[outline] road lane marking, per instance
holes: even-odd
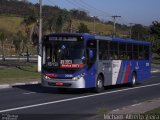
[[[25,92],[27,93],[21,93],[23,94],[27,94],[25,95],[29,94],[33,94],[37,92]]]
[[[141,105],[143,103],[138,103],[136,104],[130,105],[134,107],[135,106]]]
[[[121,110],[119,109],[115,109],[113,110],[112,111],[116,112]]]
[[[115,93],[125,91],[137,89],[143,88],[156,86],[160,85],[160,83],[155,84],[147,85],[137,87],[124,89],[112,91],[106,92],[95,94],[83,96],[71,98],[60,100],[48,102],[37,104],[36,104],[25,106],[13,108],[10,109],[0,110],[0,113],[8,112],[18,110],[30,108],[42,106],[47,105],[59,103],[70,101],[74,100],[87,98],[92,97],[103,95],[110,94],[111,93]]]

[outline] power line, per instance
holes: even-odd
[[[52,1],[50,0],[46,0],[49,2],[53,4],[54,5],[56,4]]]
[[[105,16],[109,17],[112,15],[108,13],[98,9],[88,4],[83,1],[72,1],[73,2],[71,3],[72,2],[68,0],[66,1],[69,2],[72,4],[73,4],[86,10],[86,11],[90,11],[91,10],[95,12],[93,13],[95,13],[99,16]]]
[[[115,38],[116,34],[116,19],[122,16],[116,16],[118,15],[111,16],[111,14],[99,9],[98,9],[95,7],[87,3],[82,0],[77,1],[67,0],[65,1],[70,4],[79,8],[82,8],[86,11],[88,11],[92,9],[92,11],[96,11],[93,13],[97,12],[99,14],[96,16],[103,16],[104,18],[104,16],[108,17],[112,17],[113,19],[113,25],[114,23],[113,28],[113,35]],[[49,0],[47,0],[51,3],[53,4],[51,5],[56,5],[53,1]],[[124,21],[127,23],[129,22]],[[124,20],[123,17],[122,19]]]
[[[108,17],[112,17],[112,14],[106,12],[106,11],[99,9],[98,9],[95,7],[89,4],[82,0],[77,1],[75,0],[67,0],[65,1],[71,5],[76,6],[76,7],[84,9],[86,11],[90,11],[90,10],[94,11],[94,13],[98,14],[96,16],[101,16],[101,19],[103,17],[104,18]],[[48,0],[49,2],[55,5],[57,4],[53,3],[53,1],[49,0]],[[92,15],[94,16],[96,15]],[[128,23],[127,21],[126,23]]]
[[[82,7],[74,3],[74,1],[70,2],[72,1],[68,0],[66,1],[68,2],[74,6],[80,7]]]
[[[97,12],[98,16],[102,16],[105,17],[103,16],[108,17],[112,17],[113,15],[109,13],[106,12],[106,11],[99,9],[98,9],[95,7],[87,3],[83,0],[80,0],[76,1],[72,1],[75,2],[80,5],[84,4],[82,5],[87,7],[84,8],[91,9],[93,10],[91,11],[96,11],[93,13]],[[127,24],[130,22],[128,22],[123,18],[122,18],[125,23]]]
[[[115,15],[110,17],[114,18],[113,19],[113,37],[117,36],[116,35],[116,28],[115,23],[116,25],[116,19],[122,17],[120,16]]]
[[[106,11],[101,10],[95,7],[90,5],[91,4],[88,4],[82,0],[80,0],[81,2],[82,3],[88,7],[94,10],[98,10],[97,11],[109,16],[111,16],[111,14],[106,12]]]

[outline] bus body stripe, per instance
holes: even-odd
[[[127,71],[126,69],[125,76],[124,83],[128,83],[129,76],[130,72],[130,64],[127,65]]]

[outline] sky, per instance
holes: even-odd
[[[43,1],[43,5],[45,4],[53,6],[57,6],[68,10],[73,9],[78,9],[86,11],[90,16],[95,16],[101,19],[102,20],[109,21],[113,20],[111,16],[117,15],[122,17],[121,18],[117,18],[116,22],[119,23],[129,25],[129,23],[137,24],[141,24],[147,26],[151,25],[153,21],[158,20],[156,21],[160,21],[160,0],[41,0]],[[40,0],[27,0],[33,3],[35,3],[39,1]]]

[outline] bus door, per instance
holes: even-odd
[[[123,61],[119,60],[112,60],[112,85],[120,84],[121,82],[121,80],[122,78],[119,80],[118,79],[119,74],[123,75],[124,73],[125,72],[120,70],[121,66],[121,62]],[[120,76],[122,77],[124,76]],[[117,84],[117,82],[118,82],[118,83]]]
[[[104,84],[105,86],[110,85],[112,85],[112,61],[110,60],[108,48],[109,46],[109,42],[105,40],[99,40],[99,53],[98,68],[98,73],[102,73],[104,76]]]
[[[104,81],[104,85],[112,85],[112,64],[111,60],[106,60],[102,61],[101,65],[102,63],[102,70],[104,74],[104,79],[105,77]]]
[[[118,49],[119,47],[118,42],[110,42],[110,49],[109,47],[110,58],[112,61],[112,66],[111,64],[112,68],[111,66],[112,70],[112,80],[111,78],[112,82],[112,85],[115,85],[117,82],[120,69],[121,64],[121,60],[118,60]]]

